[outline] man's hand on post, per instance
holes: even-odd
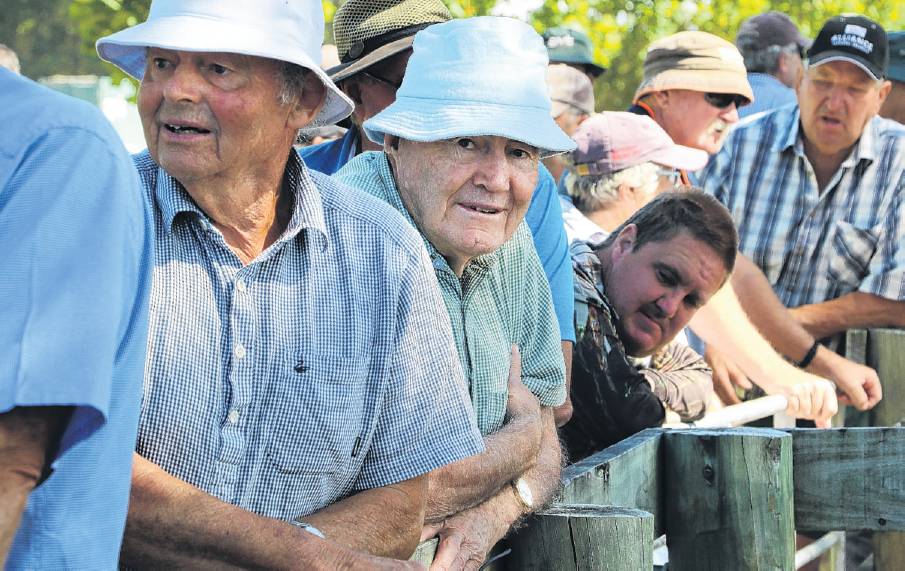
[[[850,405],[862,411],[872,409],[882,398],[882,387],[875,369],[856,363],[837,354],[822,345],[808,370],[833,380],[841,393],[838,400],[843,404]]]
[[[494,545],[504,537],[508,529],[500,530],[497,519],[488,515],[480,507],[462,512],[432,527],[435,533],[429,537],[436,536],[440,539],[435,557],[430,569],[434,571],[456,571],[460,570],[475,571],[483,564]],[[430,533],[426,525],[425,532]]]

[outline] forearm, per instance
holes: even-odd
[[[777,297],[763,272],[745,256],[738,255],[736,267],[732,275],[731,284],[744,311],[761,335],[781,354],[797,361],[804,357],[814,342],[814,337],[797,321]]]
[[[541,409],[544,416],[544,431],[541,448],[534,466],[520,476],[532,491],[533,508],[529,510],[518,497],[512,485],[507,484],[485,501],[470,510],[466,510],[462,515],[472,515],[476,517],[484,517],[493,522],[497,541],[505,536],[509,530],[518,525],[519,521],[530,513],[542,509],[555,497],[561,486],[560,481],[563,459],[562,451],[551,408]]]
[[[713,346],[733,362],[754,382],[769,393],[789,369],[793,369],[762,336],[747,317],[732,289],[727,283],[695,315],[690,324],[691,329],[708,344]]]
[[[0,481],[0,568],[2,568],[16,533],[30,493],[38,484],[44,472],[47,459],[47,449],[57,441],[70,409],[61,407],[19,407],[0,415]]]
[[[536,458],[535,447],[529,435],[534,429],[528,423],[517,418],[511,420],[498,431],[485,437],[485,451],[481,454],[452,463],[431,472],[429,476],[426,515],[426,521],[435,522],[474,506],[484,501],[529,469],[534,463]]]
[[[792,310],[795,319],[816,338],[822,339],[850,329],[884,327],[905,327],[905,301],[897,301],[862,292],[853,292],[829,301],[801,306]]]
[[[322,531],[327,538],[349,548],[373,554],[401,559],[409,558],[417,546],[423,524],[428,475],[423,475],[397,484],[363,491],[356,494],[301,519]]]
[[[569,341],[562,341],[561,343],[564,360],[565,368],[566,399],[564,403],[554,409],[556,426],[560,427],[567,423],[571,418],[573,411],[573,406],[571,400],[571,377],[572,359],[573,343]]]
[[[668,408],[678,414],[683,421],[695,420],[704,414],[707,400],[713,392],[712,372],[704,359],[687,345],[674,342],[653,356],[652,365],[642,371],[655,393]]]
[[[179,567],[203,569],[244,568],[285,568],[321,565],[325,568],[341,565],[342,561],[328,549],[329,544],[304,531],[285,522],[257,515],[222,501],[168,474],[159,467],[135,454],[129,510],[121,555],[122,562],[129,567]]]

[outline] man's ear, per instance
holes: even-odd
[[[874,115],[877,114],[891,91],[892,87],[892,83],[888,80],[884,80],[882,84],[879,89],[878,97],[876,103],[876,107],[874,111]]]
[[[621,230],[615,239],[613,244],[611,256],[613,263],[617,262],[633,251],[637,236],[637,226],[634,224],[628,224]]]
[[[289,119],[290,125],[297,129],[301,129],[311,123],[318,113],[325,102],[326,98],[327,89],[319,77],[313,72],[308,72],[305,76],[304,84],[300,94],[292,104],[293,105]]]
[[[663,108],[667,106],[669,102],[670,97],[670,93],[667,89],[666,91],[656,91],[651,94],[652,98],[652,102],[659,108]]]
[[[399,148],[400,138],[397,136],[389,134],[385,134],[384,137],[384,143],[383,141],[384,151],[389,155],[394,157],[397,153]]]

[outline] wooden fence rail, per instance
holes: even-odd
[[[850,354],[861,350],[866,362],[878,369],[886,397],[875,413],[875,421],[895,426],[827,429],[648,429],[566,468],[562,476],[563,489],[558,504],[532,518],[528,526],[507,541],[513,553],[493,565],[491,569],[588,569],[621,570],[650,569],[653,539],[666,533],[672,570],[795,569],[794,531],[880,531],[875,561],[881,571],[905,568],[905,553],[899,532],[905,532],[905,359],[905,331],[872,331],[849,335]],[[421,561],[429,561],[430,546],[424,546]]]

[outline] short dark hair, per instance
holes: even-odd
[[[609,235],[602,247],[609,247],[624,228],[631,223],[637,227],[633,252],[649,242],[663,242],[673,238],[683,231],[687,232],[693,237],[711,247],[718,255],[724,264],[727,274],[733,272],[738,246],[738,235],[730,213],[719,201],[694,186],[687,190],[662,193],[636,212]]]

